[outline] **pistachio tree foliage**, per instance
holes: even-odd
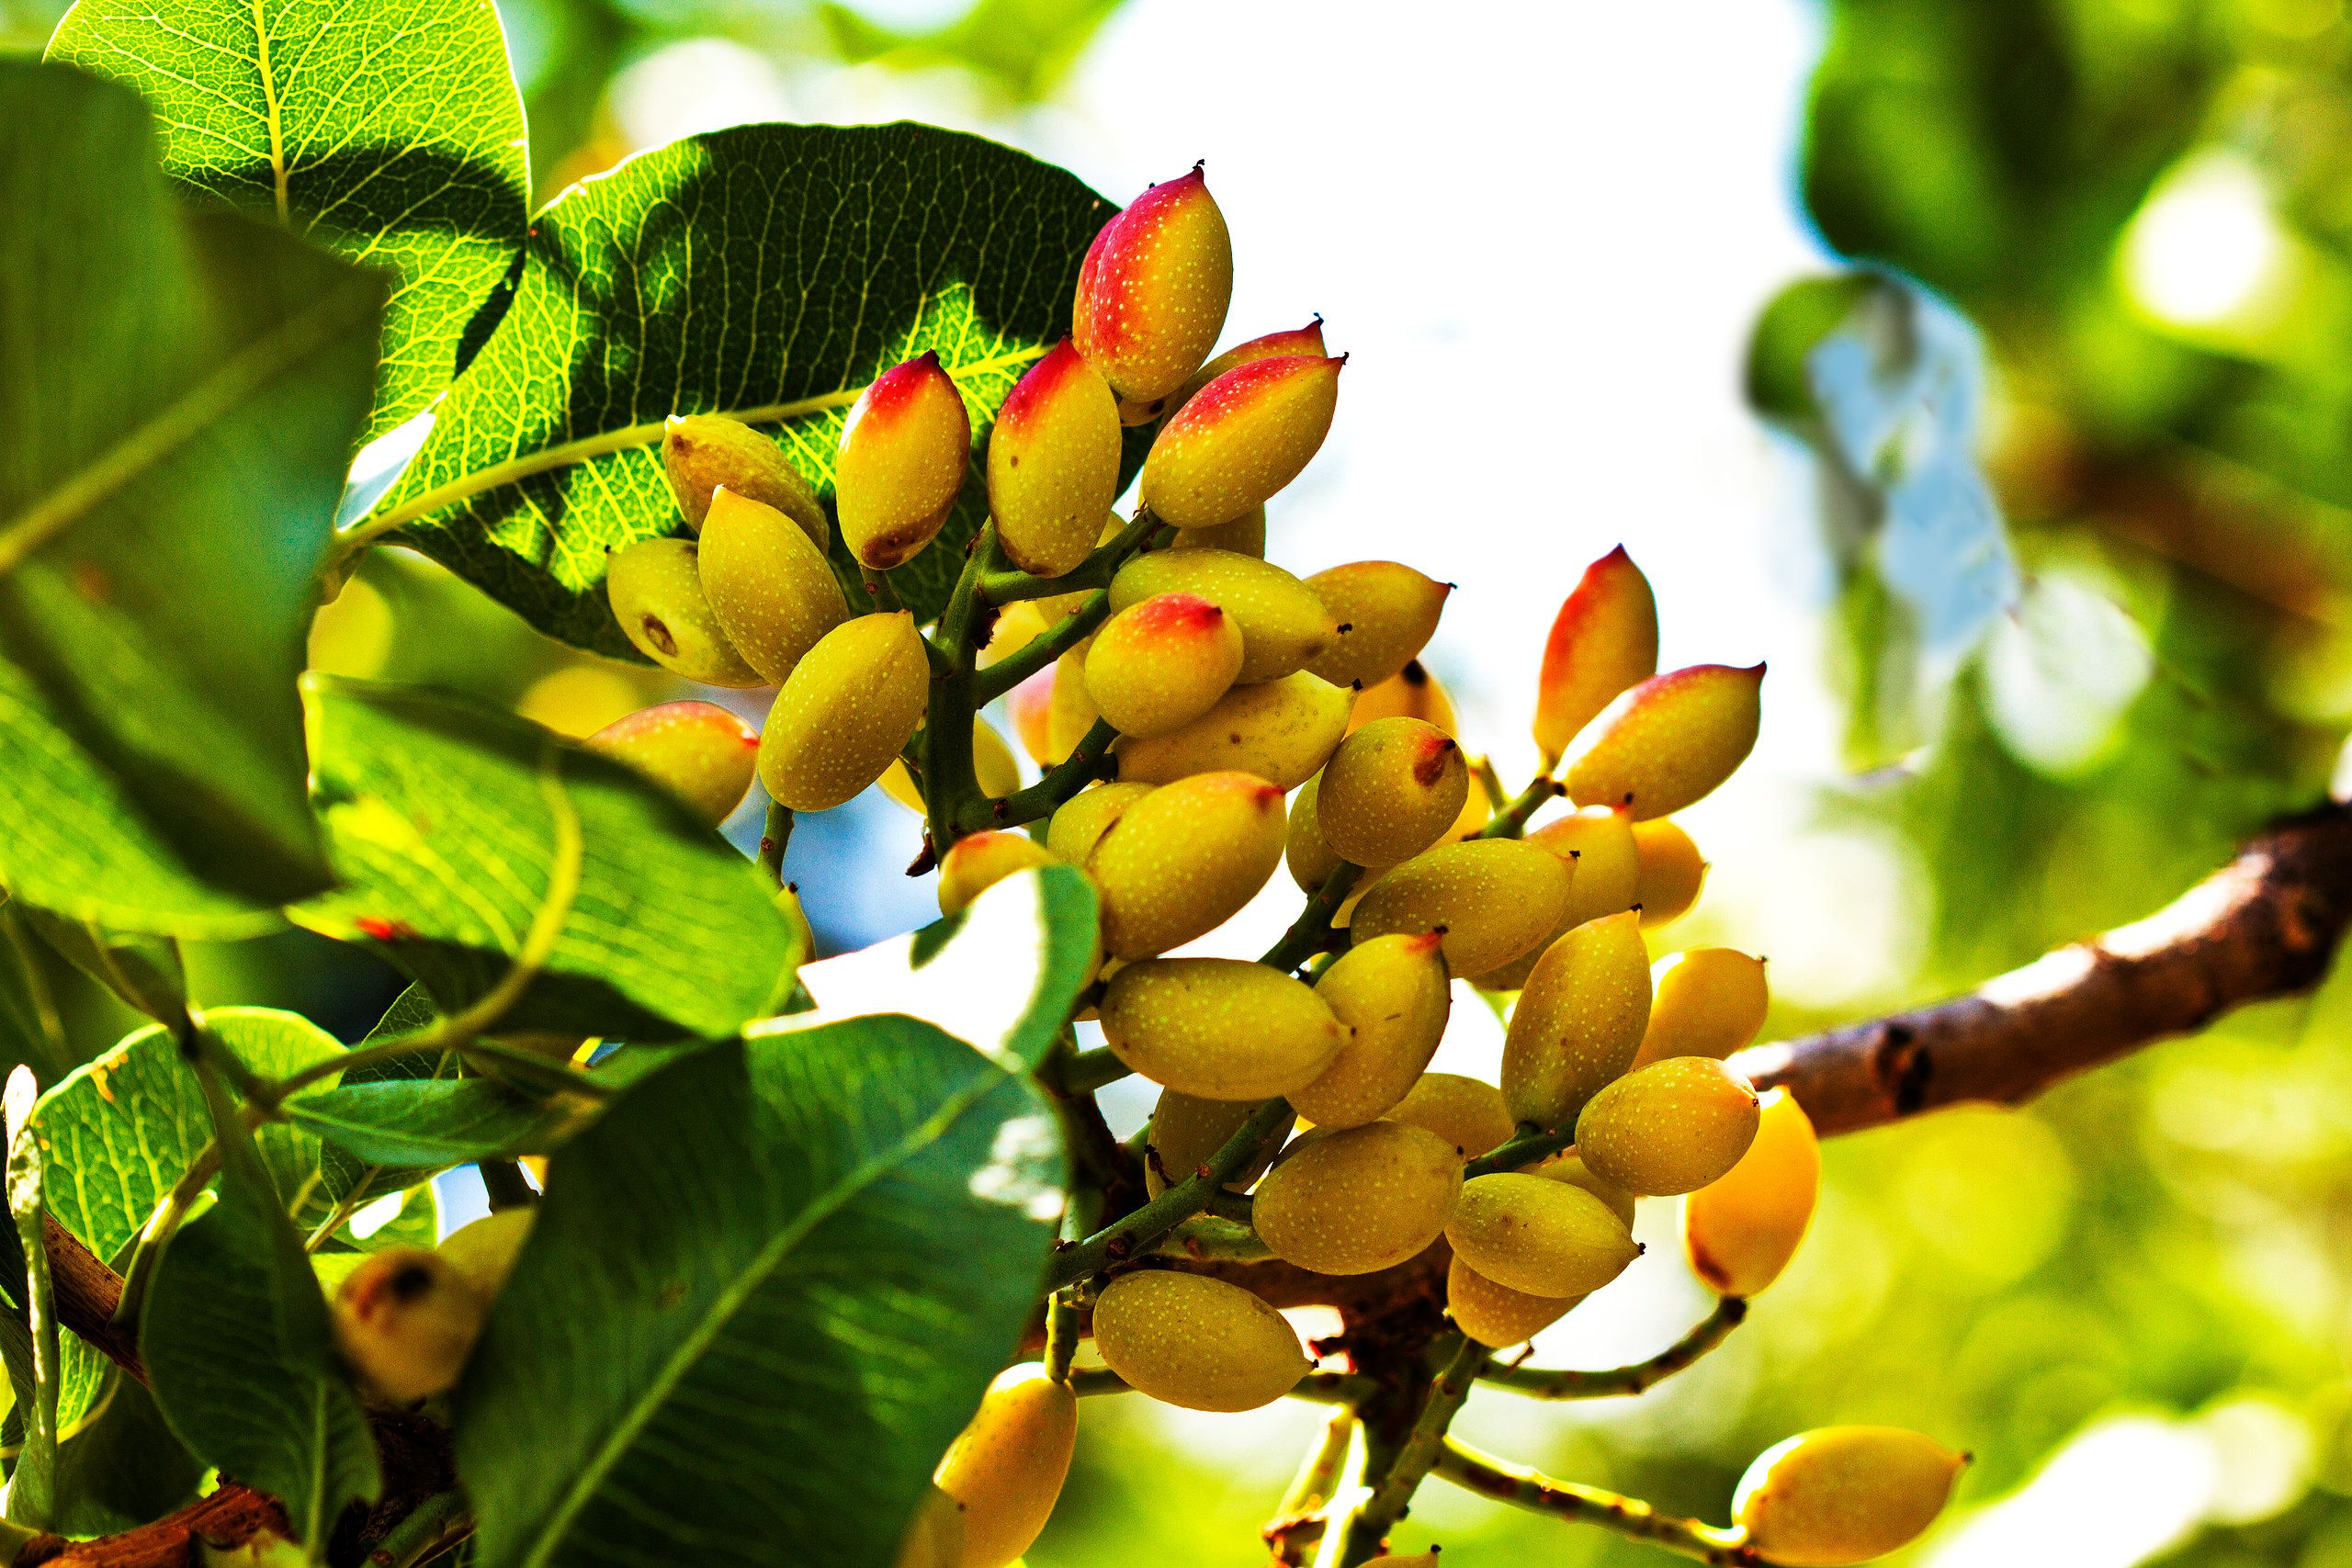
[[[1849,1563],[1904,1545],[1936,1517],[1962,1461],[1926,1436],[1867,1427],[1805,1433],[1761,1455],[1718,1525],[1522,1469],[1447,1431],[1476,1381],[1553,1399],[1640,1391],[1719,1343],[1802,1241],[1818,1173],[1806,1112],[1725,1063],[1763,1024],[1762,965],[1724,948],[1651,958],[1651,932],[1697,898],[1705,863],[1672,817],[1729,779],[1758,736],[1762,667],[1657,670],[1657,605],[1622,549],[1565,582],[1532,724],[1545,766],[1516,792],[1464,750],[1420,652],[1447,586],[1401,562],[1354,562],[1303,580],[1269,562],[1265,504],[1315,457],[1345,380],[1318,321],[1224,347],[1232,249],[1200,169],[1115,206],[1059,169],[937,129],[745,126],[654,149],[529,212],[524,126],[496,15],[478,1],[88,4],[67,14],[44,60],[0,60],[0,1031],[39,1062],[45,963],[71,962],[153,1021],[72,1073],[11,1078],[0,1346],[11,1390],[6,1518],[23,1561],[190,1561],[215,1550],[401,1568],[461,1550],[489,1568],[636,1561],[1003,1566],[1045,1529],[1096,1393],[1229,1411],[1299,1397],[1334,1410],[1266,1535],[1276,1561],[1371,1562],[1430,1477],[1717,1562]],[[713,686],[775,690],[762,727],[703,701],[646,709],[582,744],[431,689],[304,676],[305,630],[370,547],[423,551],[544,633]],[[793,819],[880,784],[922,811],[944,919],[896,943],[807,969],[808,929],[778,871]],[[1721,1304],[1659,1359],[1611,1372],[1558,1372],[1496,1359],[1618,1276],[1637,1199],[1681,1198],[1689,1258]],[[205,1007],[178,947],[292,927],[380,956],[412,983],[356,1045],[287,1010]],[[1430,1073],[1462,979],[1510,1012],[1498,1083]],[[1170,955],[1236,916],[1286,864],[1305,908],[1260,961]],[[430,1183],[479,1165],[496,1212],[441,1238]],[[1118,1143],[1092,1096],[1129,1074],[1161,1088],[1147,1131]],[[758,778],[771,804],[756,859],[718,835]],[[1347,1332],[1306,1346],[1278,1306],[1336,1304]]]

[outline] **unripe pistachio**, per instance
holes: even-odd
[[[1291,876],[1301,891],[1313,895],[1342,863],[1321,833],[1318,802],[1320,773],[1302,784],[1292,799],[1284,857]]]
[[[889,570],[914,557],[935,537],[958,496],[970,454],[971,430],[963,398],[933,351],[888,369],[859,397],[844,422],[836,459],[835,502],[844,541],[856,559],[872,570]]]
[[[1632,825],[1639,864],[1634,896],[1645,930],[1665,924],[1685,914],[1695,904],[1702,891],[1709,865],[1686,830],[1670,819],[1659,818]]]
[[[934,1484],[928,1484],[913,1516],[894,1562],[894,1568],[962,1568],[964,1551],[963,1509]]]
[[[1628,804],[1636,821],[1668,816],[1702,798],[1729,777],[1752,750],[1760,724],[1760,687],[1765,667],[1760,664],[1744,670],[1714,665],[1693,666],[1653,677],[1622,694],[1584,731],[1565,759],[1562,781],[1578,806]]]
[[[1050,712],[1056,676],[1055,669],[1049,667],[1026,679],[1007,694],[1005,700],[1008,715],[1023,750],[1041,767],[1051,765]]]
[[[1745,1545],[1764,1561],[1790,1568],[1840,1568],[1894,1552],[1923,1534],[1940,1513],[1967,1459],[1917,1433],[1894,1427],[1848,1427],[1818,1429],[1788,1439],[1758,1455],[1739,1482],[1732,1505],[1736,1525],[1746,1534]]]
[[[1355,1127],[1380,1118],[1407,1098],[1440,1044],[1450,1013],[1450,986],[1436,934],[1383,936],[1352,948],[1323,973],[1314,989],[1351,1035],[1321,1076],[1289,1095],[1295,1109],[1317,1126]]]
[[[1436,844],[1459,817],[1470,786],[1468,769],[1456,742],[1425,721],[1394,717],[1367,726],[1342,739],[1320,774],[1316,803],[1320,828],[1328,845],[1345,861],[1361,865],[1394,864],[1409,859]]]
[[[1188,592],[1167,592],[1147,598],[1114,614],[1092,637],[1085,660],[1086,691],[1102,713],[1123,735],[1149,736],[1179,728],[1209,710],[1229,690],[1243,663],[1243,637],[1239,626],[1217,604]]]
[[[706,684],[749,688],[769,683],[727,640],[701,583],[695,542],[678,538],[646,539],[616,551],[606,561],[606,596],[620,628],[641,654],[670,671]]]
[[[1196,549],[1182,551],[1156,551],[1136,557],[1123,567],[1111,584],[1109,603],[1114,612],[1123,612],[1153,596],[1173,592],[1194,595],[1221,606],[1241,635],[1244,655],[1235,681],[1246,684],[1270,681],[1299,670],[1326,648],[1334,635],[1333,622],[1318,598],[1290,572],[1260,559],[1233,552]]]
[[[1451,737],[1459,735],[1454,707],[1440,682],[1417,660],[1409,660],[1397,675],[1363,690],[1359,695],[1350,730],[1384,717],[1403,716],[1423,719]]]
[[[452,1266],[485,1302],[494,1300],[502,1290],[530,1233],[537,1212],[534,1205],[500,1210],[463,1226],[443,1238],[435,1249],[440,1258]]]
[[[1524,840],[1574,864],[1570,895],[1550,941],[1555,942],[1579,925],[1634,908],[1638,883],[1639,859],[1630,816],[1623,807],[1581,807],[1527,833]],[[1480,987],[1498,992],[1522,988],[1545,946],[1481,978]]]
[[[1344,564],[1314,574],[1304,581],[1330,614],[1337,634],[1330,646],[1307,667],[1335,683],[1372,686],[1396,676],[1419,654],[1433,634],[1453,584],[1433,581],[1411,568],[1394,561],[1375,560]]]
[[[1013,874],[1055,862],[1049,851],[1022,832],[990,830],[971,834],[956,841],[940,860],[937,896],[943,914],[954,914],[966,908],[987,888]]]
[[[768,681],[781,683],[806,653],[824,634],[848,618],[848,604],[821,550],[795,521],[775,508],[723,489],[712,496],[700,538],[699,567],[705,593],[730,645]]]
[[[1236,687],[1199,719],[1166,734],[1147,738],[1122,738],[1116,744],[1119,779],[1128,782],[1166,783],[1204,772],[1231,770],[1251,773],[1287,791],[1305,782],[1321,767],[1340,740],[1353,694],[1303,671],[1261,684]]]
[[[1060,577],[1079,566],[1093,549],[1102,519],[1118,495],[1122,439],[1116,402],[1101,376],[1066,338],[1025,374],[1005,399],[989,437],[987,491],[1000,544],[1015,567],[1036,577]]]
[[[1160,1402],[1204,1411],[1235,1412],[1259,1408],[1289,1393],[1311,1368],[1293,1329],[1276,1310],[1248,1290],[1208,1276],[1146,1269],[1121,1275],[1107,1286],[1096,1304],[1092,1324],[1096,1348],[1112,1370],[1134,1388]]]
[[[1594,1174],[1640,1196],[1666,1196],[1693,1191],[1721,1178],[1747,1152],[1758,1122],[1757,1095],[1745,1077],[1712,1058],[1675,1057],[1645,1066],[1604,1088],[1587,1103],[1577,1121],[1576,1148]]]
[[[1005,1568],[1026,1551],[1042,1532],[1062,1491],[1073,1454],[1078,1421],[1077,1398],[1068,1383],[1052,1379],[1039,1363],[1023,1363],[996,1375],[971,1420],[952,1444],[934,1472],[933,1483],[959,1506],[964,1515],[961,1568]]]
[[[1057,808],[1048,824],[1046,845],[1053,854],[1065,862],[1082,866],[1100,840],[1129,807],[1151,793],[1157,786],[1136,784],[1114,783],[1091,785]]]
[[[1317,1077],[1346,1042],[1345,1029],[1310,987],[1266,965],[1230,958],[1146,959],[1120,969],[1110,980],[1100,1006],[1105,1041],[1122,1062],[1165,1088],[1204,1099],[1259,1100],[1289,1093]]]
[[[1755,1296],[1780,1276],[1803,1240],[1816,1201],[1820,1171],[1818,1145],[1809,1117],[1785,1089],[1773,1089],[1760,1098],[1757,1134],[1747,1152],[1727,1174],[1684,1198],[1682,1223],[1686,1253],[1693,1271],[1719,1295]]]
[[[1403,1261],[1421,1252],[1442,1234],[1462,1186],[1462,1160],[1450,1144],[1433,1133],[1403,1123],[1377,1121],[1332,1132],[1297,1147],[1278,1161],[1259,1187],[1252,1208],[1252,1225],[1276,1258],[1316,1273],[1336,1275],[1368,1273]]]
[[[921,721],[928,695],[929,666],[910,613],[861,615],[831,631],[807,654],[779,692],[765,724],[759,756],[759,773],[773,799],[792,810],[817,811],[839,806],[878,779],[907,744]]]
[[[1592,1096],[1628,1071],[1639,1048],[1651,1008],[1648,960],[1635,914],[1628,910],[1578,926],[1551,944],[1535,965],[1512,1011],[1506,1036],[1500,1082],[1513,1117],[1548,1128],[1568,1128]]]
[[[1492,839],[1440,845],[1393,868],[1365,894],[1354,911],[1351,930],[1357,943],[1386,933],[1443,931],[1442,948],[1452,974],[1474,978],[1530,951],[1553,929],[1571,886],[1570,868],[1550,854],[1516,840]]]
[[[1047,755],[1044,765],[1051,766],[1068,759],[1102,715],[1085,682],[1085,664],[1089,645],[1081,644],[1064,652],[1057,660],[1046,710]]]
[[[1194,1175],[1261,1108],[1262,1101],[1210,1100],[1163,1089],[1155,1107],[1148,1133],[1145,1171],[1148,1194],[1152,1197]],[[1275,1140],[1224,1186],[1230,1191],[1245,1191],[1268,1168],[1276,1155]]]
[[[1770,1005],[1764,962],[1732,948],[1697,948],[1662,958],[1653,968],[1654,1000],[1635,1066],[1674,1056],[1725,1057],[1751,1043],[1761,1030]]]
[[[1523,1342],[1561,1317],[1583,1299],[1580,1295],[1560,1298],[1536,1296],[1501,1285],[1475,1270],[1457,1255],[1450,1261],[1447,1279],[1447,1309],[1456,1326],[1470,1339],[1497,1349]]]
[[[1261,505],[1226,524],[1211,527],[1179,530],[1164,549],[1220,549],[1261,559],[1265,557],[1267,535],[1266,509]]]
[[[1152,956],[1206,934],[1233,916],[1263,886],[1282,860],[1284,821],[1282,789],[1250,773],[1222,772],[1192,776],[1163,786],[1130,805],[1097,840],[1084,865],[1099,894],[1102,940],[1107,954],[1126,959]]]
[[[1630,1230],[1634,1223],[1637,1203],[1634,1195],[1594,1175],[1574,1152],[1562,1152],[1525,1168],[1525,1172],[1577,1187],[1599,1198]]]
[[[1188,175],[1150,187],[1098,232],[1080,267],[1073,311],[1074,344],[1125,402],[1140,405],[1139,415],[1152,418],[1211,353],[1229,306],[1233,271],[1230,239],[1225,220],[1197,165]]]
[[[621,762],[678,797],[700,818],[714,827],[723,822],[743,801],[753,777],[758,735],[737,715],[711,704],[690,700],[662,704],[628,715],[586,739],[585,747]]]
[[[801,529],[821,555],[830,541],[831,524],[808,484],[774,440],[741,422],[718,414],[672,416],[665,426],[662,457],[667,481],[688,525],[700,531],[715,491],[721,488],[779,511]]]
[[[1290,356],[1328,357],[1320,316],[1305,327],[1279,331],[1253,338],[1216,355],[1194,372],[1167,402],[1164,412],[1171,417],[1205,386],[1227,371],[1255,360]]]
[[[1560,758],[1578,733],[1621,693],[1656,673],[1659,636],[1655,599],[1648,581],[1621,546],[1589,566],[1563,604],[1551,628],[1542,660],[1533,735],[1547,761]]]
[[[334,1295],[332,1315],[337,1347],[356,1373],[388,1402],[405,1404],[453,1387],[482,1327],[489,1303],[456,1267],[434,1252],[397,1246],[372,1254],[344,1279]]]
[[[975,778],[982,793],[998,799],[1020,787],[1020,771],[1006,741],[985,719],[976,716],[971,729]],[[894,760],[878,782],[880,788],[893,802],[921,816],[928,809],[902,757]]]
[[[1319,449],[1332,423],[1342,358],[1295,356],[1257,360],[1227,372],[1204,389],[1161,428],[1144,464],[1139,491],[1141,503],[1161,521],[1181,528],[1215,526],[1231,522],[1263,503],[1296,478]]]
[[[1426,1128],[1451,1142],[1466,1160],[1480,1157],[1509,1141],[1516,1129],[1497,1087],[1465,1076],[1439,1072],[1424,1072],[1400,1102],[1386,1112],[1386,1119]]]
[[[1506,1172],[1479,1177],[1464,1184],[1445,1232],[1456,1256],[1480,1274],[1514,1291],[1557,1299],[1583,1295],[1611,1282],[1641,1253],[1623,1222],[1599,1198],[1578,1187],[1530,1175]]]

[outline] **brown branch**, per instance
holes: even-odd
[[[36,1536],[17,1552],[14,1568],[39,1568],[45,1564],[63,1568],[203,1568],[207,1545],[235,1547],[264,1534],[284,1537],[289,1529],[285,1513],[276,1500],[234,1482],[226,1481],[200,1500],[160,1520],[119,1534],[79,1542],[47,1534]]]
[[[2279,825],[2247,842],[2233,861],[2154,916],[2046,955],[1949,1002],[1739,1053],[1731,1062],[1760,1088],[1788,1087],[1824,1134],[1859,1130],[1963,1101],[2021,1103],[2067,1077],[2160,1040],[2193,1032],[2233,1007],[2306,990],[2323,976],[2352,918],[2352,809],[2335,804]]]
[[[75,1235],[51,1216],[43,1214],[44,1242],[50,1263],[53,1304],[59,1322],[144,1385],[149,1380],[137,1347],[135,1325],[114,1321],[124,1281]]]

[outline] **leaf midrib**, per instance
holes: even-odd
[[[373,304],[368,289],[345,287],[336,288],[234,352],[147,421],[133,426],[114,445],[14,519],[0,525],[0,579],[4,579],[35,551],[148,469],[166,461],[181,447],[321,348],[334,333],[365,318]]]
[[[623,426],[539,449],[479,468],[422,492],[410,501],[352,526],[342,535],[338,547],[345,553],[365,547],[389,532],[425,518],[446,507],[534,476],[660,442],[667,429],[667,418]],[[840,389],[786,402],[717,412],[716,416],[752,425],[773,424],[851,406],[866,389],[862,386]],[[1043,357],[1051,344],[999,353],[947,370],[952,380],[958,381],[1012,370]]]
[[[595,1454],[586,1463],[568,1493],[537,1532],[538,1543],[520,1568],[542,1568],[599,1486],[721,1330],[791,1251],[817,1227],[878,1179],[934,1145],[967,1111],[1006,1080],[1001,1077],[994,1081],[983,1080],[948,1098],[937,1111],[883,1154],[859,1165],[810,1202],[792,1224],[786,1225],[714,1303]]]

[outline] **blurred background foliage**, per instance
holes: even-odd
[[[1709,340],[1724,389],[1744,386],[1795,525],[1771,538],[1799,583],[1727,584],[1776,660],[1761,773],[1693,813],[1718,888],[1658,949],[1722,940],[1776,954],[1776,1033],[1951,992],[2075,936],[2150,912],[2208,871],[2249,830],[2324,790],[2352,712],[2352,28],[2340,0],[1786,0],[1814,45],[1786,83],[1792,224],[1810,225],[1810,260],[1732,301],[1754,335]],[[1749,1455],[1804,1426],[1874,1419],[1920,1427],[1976,1453],[1960,1506],[1910,1562],[2352,1566],[2352,976],[2306,1001],[2266,1006],[2064,1088],[2025,1112],[1970,1111],[1833,1143],[1822,1217],[1798,1264],[1724,1350],[1644,1401],[1555,1408],[1482,1393],[1464,1419],[1472,1439],[1550,1469],[1715,1517]],[[646,144],[734,118],[933,118],[1059,153],[1073,79],[1120,21],[1121,0],[502,0],[544,197]],[[1155,1562],[1240,1564],[1319,1412],[1215,1417],[1091,1401],[1077,1477],[1034,1568],[1114,1562],[1148,1527]],[[383,551],[320,621],[319,667],[467,690],[578,735],[673,691],[665,677],[549,644],[413,556]],[[855,946],[922,919],[930,890],[893,874],[916,847],[912,819],[873,795],[800,826],[791,861],[826,947]],[[199,996],[298,1007],[348,1036],[370,1024],[394,983],[347,950],[291,934],[193,955]],[[1644,1262],[1542,1340],[1545,1360],[1596,1365],[1652,1352],[1703,1311],[1662,1203],[1647,1205]],[[1694,580],[1734,568],[1679,563],[1692,519],[1610,514],[1563,544],[1507,516],[1462,520],[1443,542],[1469,551],[1487,529],[1533,549],[1463,570],[1529,578],[1550,602],[1621,532],[1660,581],[1670,632]],[[1664,1562],[1611,1537],[1508,1514],[1432,1484],[1402,1537],[1466,1564]],[[1418,101],[1395,83],[1327,82],[1300,52],[1253,56],[1255,12],[1218,10],[1234,63],[1221,101],[1134,74],[1148,49],[1118,54],[1114,84],[1163,119],[1252,95],[1374,91],[1392,119]],[[1541,629],[1455,620],[1432,653],[1482,745],[1514,745]],[[130,1021],[52,963],[62,1059],[90,1056]],[[1616,160],[1648,179],[1645,142],[1546,143],[1542,108],[1501,155],[1514,170]],[[0,47],[37,47],[61,6],[0,0]],[[1465,1006],[1449,1064],[1474,1069],[1493,1045]],[[1364,549],[1302,520],[1300,538],[1332,561]],[[1635,61],[1637,79],[1670,83],[1677,60]],[[1516,49],[1508,15],[1473,49]]]

